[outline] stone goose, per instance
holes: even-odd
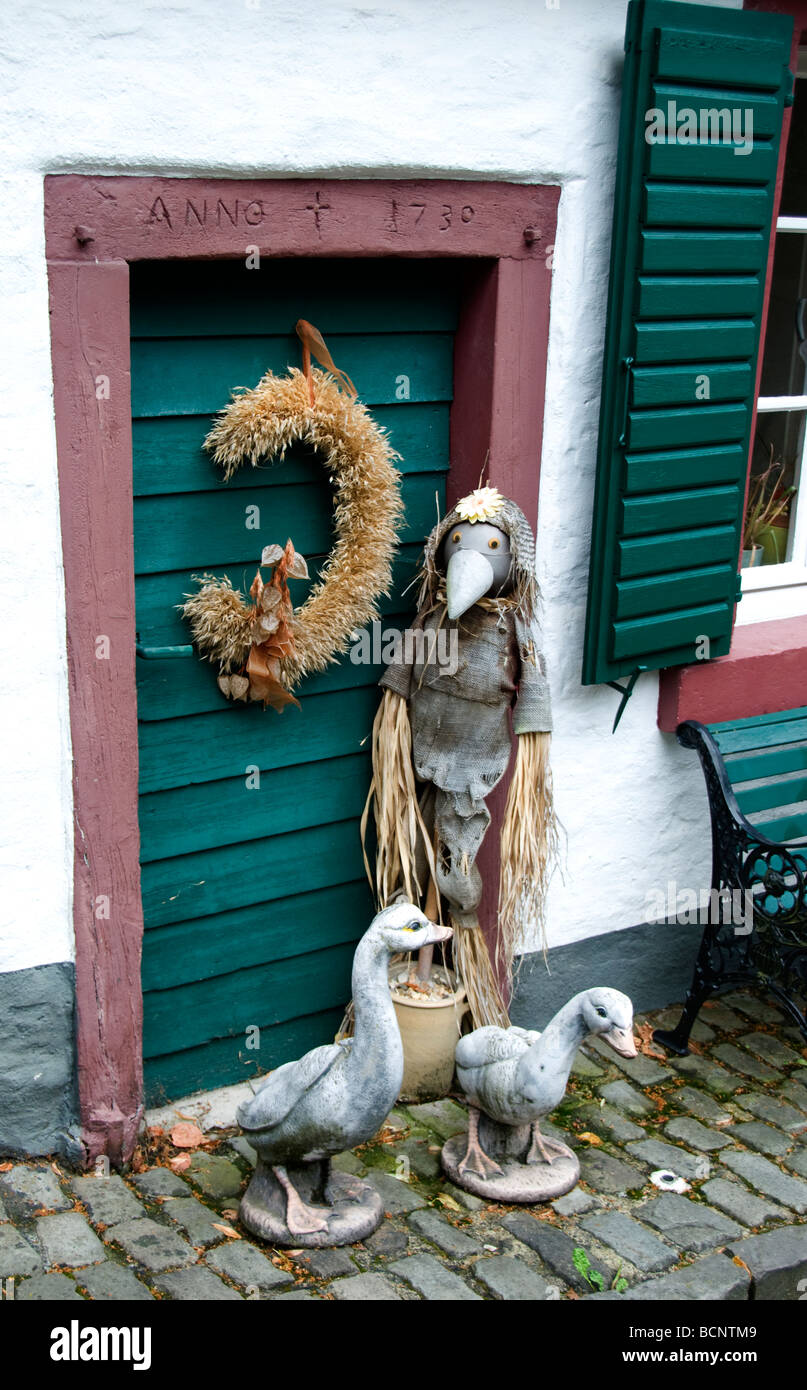
[[[556,1108],[564,1097],[572,1064],[580,1044],[588,1034],[598,1035],[624,1057],[636,1056],[637,1050],[632,1031],[633,1011],[629,997],[610,988],[594,988],[576,994],[553,1018],[542,1033],[513,1026],[507,1029],[485,1026],[461,1038],[455,1052],[458,1080],[469,1101],[468,1147],[459,1167],[460,1173],[471,1172],[487,1179],[502,1173],[501,1167],[483,1150],[479,1138],[480,1111],[500,1126],[516,1128],[530,1125],[530,1145],[525,1159],[526,1163],[553,1162],[551,1149],[558,1155],[566,1150],[540,1134],[538,1120]]]
[[[314,1049],[298,1059],[273,1070],[256,1094],[237,1109],[237,1121],[261,1160],[270,1166],[286,1194],[286,1224],[293,1235],[328,1229],[326,1223],[302,1199],[287,1176],[286,1164],[319,1162],[373,1137],[397,1100],[403,1077],[403,1050],[388,983],[388,960],[393,953],[419,950],[422,946],[447,940],[453,933],[435,924],[411,903],[399,902],[379,912],[357,946],[352,968],[352,992],[355,1020],[353,1037]]]

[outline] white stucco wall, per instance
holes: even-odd
[[[340,0],[175,1],[171,4],[39,0],[6,10],[0,66],[7,110],[0,191],[0,279],[9,334],[0,369],[1,466],[0,553],[3,622],[0,626],[0,727],[3,731],[0,971],[71,958],[72,811],[63,596],[42,213],[42,179],[49,171],[278,176],[468,176],[563,185],[555,255],[539,544],[549,663],[556,707],[554,761],[558,808],[569,836],[565,886],[557,880],[550,903],[551,945],[640,921],[647,889],[673,878],[690,885],[708,877],[708,831],[700,775],[655,721],[657,679],[642,678],[615,738],[609,734],[617,696],[607,689],[583,690],[580,680],[625,0],[561,0],[555,9],[537,0],[385,0],[356,6]]]

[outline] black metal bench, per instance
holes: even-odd
[[[686,1055],[691,1028],[705,999],[724,986],[757,983],[765,987],[807,1039],[807,723],[807,707],[708,727],[691,720],[678,725],[677,736],[682,746],[696,749],[703,765],[711,813],[713,862],[709,918],[706,922],[682,1016],[673,1031],[656,1030],[653,1037],[673,1053]]]

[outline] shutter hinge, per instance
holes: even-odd
[[[624,686],[616,681],[605,682],[608,686],[618,692],[622,697],[613,723],[612,734],[616,731],[629,699],[632,694],[639,675],[648,669],[643,665],[639,665],[629,676]]]
[[[618,443],[620,447],[625,447],[627,440],[628,419],[630,402],[631,375],[634,362],[634,356],[627,356],[622,359],[621,365],[625,375],[624,397],[622,411],[622,420],[621,431],[618,437]]]
[[[794,88],[795,80],[793,72],[787,66],[785,69],[785,84],[784,99],[783,103],[784,107],[792,106],[794,101]]]
[[[740,570],[736,575],[736,582],[734,599],[735,603],[739,603],[743,599],[742,580],[742,571]]]

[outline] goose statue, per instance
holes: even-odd
[[[579,1175],[579,1165],[571,1149],[540,1134],[539,1120],[550,1113],[562,1102],[577,1050],[588,1034],[598,1036],[623,1057],[635,1057],[637,1050],[633,1035],[633,1010],[629,997],[611,988],[594,988],[576,994],[553,1018],[542,1033],[521,1028],[482,1027],[460,1039],[455,1052],[459,1083],[469,1102],[469,1132],[449,1140],[443,1151],[443,1165],[455,1182],[473,1192],[512,1201],[546,1201],[572,1188]]]
[[[450,939],[451,931],[430,921],[418,908],[407,902],[399,902],[379,912],[355,949],[352,978],[355,1025],[353,1037],[314,1049],[298,1060],[281,1066],[271,1073],[257,1092],[238,1108],[237,1120],[257,1156],[256,1172],[241,1203],[240,1218],[253,1233],[276,1244],[318,1246],[351,1243],[371,1233],[380,1222],[382,1211],[380,1195],[368,1184],[330,1169],[330,1156],[372,1138],[398,1099],[403,1073],[403,1048],[388,985],[389,956]]]

